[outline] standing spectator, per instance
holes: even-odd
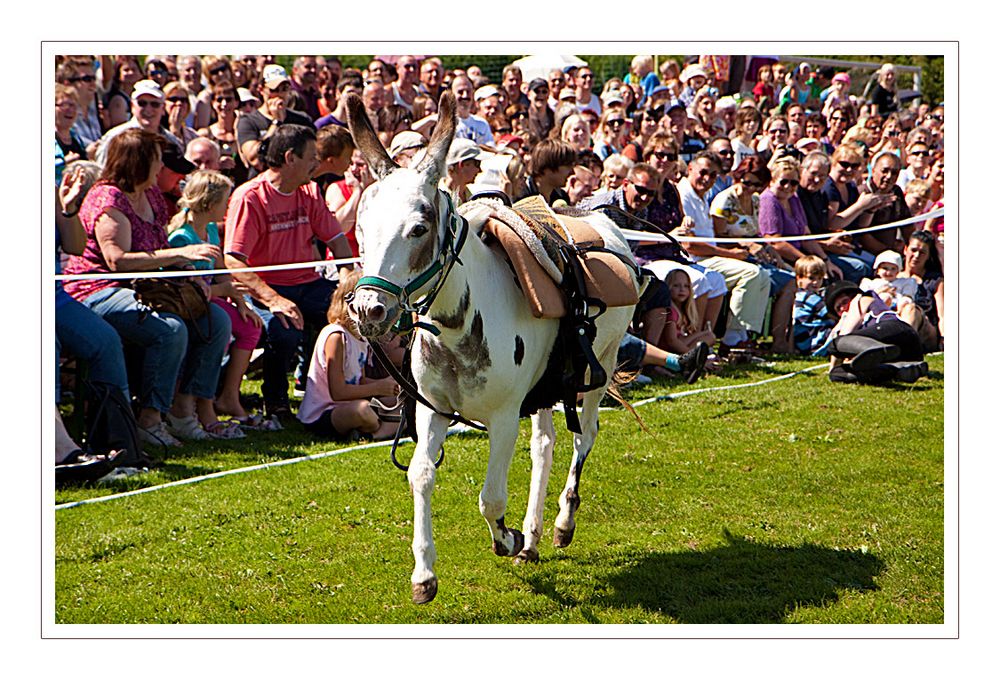
[[[544,139],[548,136],[554,125],[554,113],[548,106],[549,90],[547,81],[541,78],[535,78],[528,84],[528,97],[529,101],[528,112],[528,128],[538,139]]]
[[[839,105],[831,109],[827,117],[828,125],[828,130],[827,137],[822,140],[824,143],[835,150],[842,144],[847,132],[854,125],[854,119],[853,108],[847,105]]]
[[[481,168],[480,163],[482,152],[477,144],[470,140],[462,138],[454,138],[447,154],[447,174],[441,181],[441,187],[450,193],[456,207],[469,200],[470,194],[468,187],[475,179]]]
[[[697,64],[691,64],[684,69],[680,76],[680,80],[685,86],[678,97],[684,107],[689,107],[693,103],[695,96],[708,82],[707,74],[704,68]],[[710,88],[717,98],[719,92],[713,88]]]
[[[627,120],[621,108],[613,108],[605,111],[601,118],[598,128],[598,132],[594,146],[594,151],[602,161],[606,159],[611,155],[621,153],[628,139]]]
[[[145,63],[144,72],[146,79],[152,80],[162,89],[167,83],[171,81],[171,75],[165,62],[159,58],[149,57]]]
[[[237,186],[246,181],[248,174],[248,170],[240,155],[237,139],[237,124],[238,94],[230,81],[221,81],[212,86],[211,104],[217,121],[197,132],[200,136],[217,144],[220,153],[218,169],[232,179]]]
[[[689,119],[686,108],[681,103],[677,102],[668,107],[665,118],[661,120],[661,127],[671,134],[678,143],[680,157],[685,163],[689,163],[695,155],[706,148],[705,144],[700,139],[688,134]]]
[[[168,130],[174,137],[180,141],[181,148],[185,148],[189,142],[198,137],[197,132],[187,125],[192,99],[190,95],[180,83],[172,82],[163,89],[165,109],[167,116],[166,121]]]
[[[353,93],[361,96],[364,88],[363,80],[358,75],[344,74],[337,83],[336,87],[337,93],[337,105],[333,111],[315,121],[315,128],[320,129],[328,125],[335,125],[347,129],[347,114],[346,107],[347,95]]]
[[[478,115],[488,121],[498,114],[500,110],[500,94],[497,88],[492,85],[486,85],[477,89],[474,94],[475,103]]]
[[[519,104],[527,108],[530,103],[529,99],[521,89],[523,81],[523,74],[519,67],[509,63],[502,72],[501,84],[506,93],[508,106],[516,104]],[[452,88],[454,92],[454,82]]]
[[[714,185],[705,198],[710,204],[719,193],[733,186],[734,180],[730,173],[734,166],[733,161],[735,154],[730,140],[721,136],[717,136],[709,140],[708,146],[708,150],[715,154],[722,162],[722,167]]]
[[[897,182],[901,189],[905,190],[910,181],[916,179],[926,179],[929,175],[931,167],[932,152],[927,144],[922,142],[913,142],[906,147],[905,157],[907,165],[900,173]]]
[[[181,83],[192,96],[192,101],[190,105],[190,113],[185,123],[190,127],[196,129],[207,126],[211,119],[211,111],[208,103],[198,98],[206,84],[203,80],[202,63],[198,56],[188,55],[179,58],[178,63]]]
[[[384,84],[381,79],[367,79],[362,92],[362,99],[365,105],[366,110],[370,119],[377,121],[379,112],[386,106],[386,96]]]
[[[259,146],[263,140],[272,137],[281,126],[289,124],[312,126],[312,122],[305,114],[289,109],[288,105],[291,95],[291,83],[284,68],[276,64],[269,64],[263,68],[263,78],[262,103],[258,109],[238,118],[236,131],[240,152],[248,169],[248,176],[251,180],[266,168],[263,159],[258,158]]]
[[[592,140],[588,123],[579,114],[574,114],[567,117],[563,122],[561,129],[560,139],[569,144],[578,152],[591,150]]]
[[[705,144],[720,132],[722,128],[716,127],[716,120],[715,105],[717,101],[712,89],[708,87],[704,87],[696,93],[688,110],[689,121],[687,129],[692,136],[697,138]]]
[[[472,114],[473,98],[473,89],[472,82],[466,75],[456,76],[452,81],[451,89],[456,98],[456,109],[458,120],[455,134],[455,138],[468,139],[478,144],[494,145],[494,139],[488,122],[482,118]]]
[[[114,74],[112,78],[111,86],[104,98],[104,128],[109,129],[127,121],[131,116],[131,94],[135,84],[143,78],[143,72],[139,65],[137,57],[129,55],[117,55],[114,62]]]
[[[219,145],[210,139],[203,137],[197,137],[188,144],[185,153],[184,158],[198,169],[203,170],[212,170],[216,171],[220,170],[221,152]]]
[[[300,343],[306,356],[311,356],[314,335],[306,332],[322,327],[334,284],[310,269],[255,273],[244,271],[247,267],[312,261],[315,257],[314,237],[327,244],[338,259],[353,256],[336,219],[330,212],[311,177],[317,166],[316,133],[312,126],[282,125],[262,142],[259,152],[268,169],[235,190],[226,217],[226,263],[234,278],[248,289],[254,305],[263,320],[266,337],[264,346],[262,391],[267,414],[286,418],[290,413],[288,399],[288,372]]]
[[[298,56],[293,63],[292,77],[290,81],[291,89],[301,104],[300,110],[304,113],[313,121],[320,118],[319,102],[321,96],[318,84],[319,66],[316,56],[306,55],[308,56]]]
[[[594,79],[592,69],[588,66],[583,66],[578,69],[575,77],[577,109],[581,111],[588,109],[600,116],[602,112],[602,105],[600,99],[592,90]]]
[[[405,55],[398,58],[397,65],[399,73],[399,79],[391,85],[391,96],[393,104],[404,107],[412,114],[414,98],[419,94],[418,86],[420,82],[419,76],[420,60],[414,55]]]
[[[748,263],[749,254],[746,250],[720,248],[712,242],[692,242],[687,245],[687,249],[698,264],[722,274],[731,293],[730,308],[731,313],[727,325],[727,331],[722,340],[723,344],[732,347],[749,339],[749,333],[760,333],[767,304],[770,281],[768,274],[755,265]],[[687,175],[678,186],[685,215],[694,220],[694,236],[713,238],[714,226],[705,196],[712,187],[720,171],[720,164],[717,157],[707,151],[698,153],[688,165]]]
[[[209,112],[209,122],[215,121],[215,116],[212,108],[213,88],[218,84],[224,82],[232,83],[234,79],[232,65],[228,57],[221,55],[208,55],[203,58],[203,67],[207,84],[196,97],[200,105],[207,108]]]
[[[144,353],[137,421],[139,438],[147,444],[174,446],[181,444],[173,435],[204,440],[208,435],[190,419],[195,415],[195,398],[214,398],[222,357],[230,336],[230,321],[224,311],[210,304],[208,314],[190,322],[170,313],[153,312],[138,302],[132,289],[116,286],[112,280],[77,280],[66,284],[65,290],[113,326],[126,342],[142,346]],[[155,182],[162,166],[161,152],[169,144],[144,129],[128,129],[110,140],[101,180],[89,191],[79,214],[88,238],[82,255],[72,257],[65,271],[72,274],[98,272],[148,271],[163,267],[183,266],[220,257],[220,249],[207,243],[168,248],[166,228],[168,217],[167,206]],[[171,432],[167,431],[161,415],[171,413]]]
[[[759,67],[757,75],[757,81],[752,90],[758,110],[767,111],[774,107],[776,103],[774,88],[774,78],[771,64],[765,64]]]
[[[431,57],[422,62],[420,72],[420,83],[419,87],[420,93],[429,97],[437,102],[443,90],[444,69],[440,59],[436,57]]]
[[[572,101],[575,102],[575,92],[566,87],[566,77],[561,69],[556,68],[550,71],[547,80],[550,94],[548,105],[554,112],[560,104],[560,96],[565,89],[568,92],[572,92]]]
[[[895,65],[889,63],[884,63],[877,73],[877,81],[871,92],[870,102],[874,105],[879,116],[884,116],[899,110],[899,103],[897,93]]]
[[[638,106],[643,106],[647,97],[652,93],[653,89],[661,84],[654,70],[654,60],[652,55],[636,55],[632,60],[629,74],[625,78],[625,83],[638,85],[641,89],[641,96],[638,102]]]
[[[740,164],[747,157],[756,156],[757,152],[752,143],[761,127],[762,117],[757,108],[750,106],[741,106],[736,112],[734,129],[730,139],[734,152],[734,167]]]
[[[840,72],[833,77],[830,91],[826,98],[823,106],[822,115],[829,121],[834,110],[842,106],[853,108],[849,93],[851,82],[850,76],[845,72]]]
[[[78,107],[75,89],[57,82],[55,89],[55,132],[56,142],[62,154],[66,165],[76,160],[87,160],[86,147],[72,129],[77,117]]]

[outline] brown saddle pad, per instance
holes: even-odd
[[[565,297],[558,282],[554,280],[538,260],[535,253],[525,242],[525,237],[498,219],[489,218],[483,231],[493,237],[510,261],[535,318],[563,318],[567,312]],[[553,213],[541,197],[535,196],[519,201],[514,208],[539,240],[545,253],[562,272],[563,265],[558,255],[558,240],[571,241],[580,246],[603,246],[604,242],[599,233],[589,224],[583,220]],[[619,258],[610,253],[598,251],[583,253],[582,262],[587,295],[603,300],[609,307],[635,305],[640,297],[631,271]]]

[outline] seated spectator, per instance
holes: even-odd
[[[314,121],[321,117],[319,102],[321,98],[318,79],[319,73],[319,63],[315,55],[297,56],[292,65],[292,76],[290,80],[291,89],[295,99],[293,108],[300,111]]]
[[[190,113],[185,121],[186,125],[194,129],[205,127],[210,123],[210,108],[207,102],[197,99],[207,85],[203,81],[203,63],[199,56],[192,55],[186,55],[178,58],[177,62],[180,76],[179,81],[186,91],[192,95],[193,99],[189,104]],[[231,79],[231,71],[226,78]]]
[[[74,89],[77,99],[78,114],[72,129],[87,150],[88,158],[94,158],[94,145],[101,137],[104,130],[99,113],[97,93],[98,89],[93,56],[70,56],[65,58],[56,71],[56,82]]]
[[[600,189],[607,191],[613,191],[621,187],[629,171],[636,164],[626,157],[618,154],[613,154],[604,159]]]
[[[413,122],[413,117],[411,112],[407,108],[393,104],[384,107],[378,111],[378,118],[377,122],[378,136],[384,147],[388,146],[393,138],[399,133],[410,129]]]
[[[230,336],[230,320],[223,310],[210,305],[208,314],[189,322],[172,314],[151,311],[139,303],[133,291],[108,280],[94,279],[66,283],[66,291],[114,327],[126,343],[138,345],[144,350],[139,398],[138,431],[141,441],[152,445],[179,446],[175,435],[199,440],[208,437],[195,418],[195,398],[214,398],[223,355]],[[80,210],[80,219],[88,238],[82,255],[71,257],[66,273],[142,271],[214,260],[222,254],[217,246],[205,243],[174,248],[168,247],[165,228],[168,217],[166,205],[156,182],[162,162],[161,153],[167,142],[142,129],[128,129],[108,141],[107,160],[100,181],[90,190]],[[170,432],[163,421],[162,414],[169,413]]]
[[[815,255],[807,255],[797,260],[794,265],[796,288],[793,316],[793,338],[795,349],[800,353],[812,356],[825,356],[828,348],[829,335],[836,323],[829,315],[821,292],[827,275],[825,262]]]
[[[861,151],[849,142],[837,147],[831,160],[830,173],[823,190],[828,206],[828,227],[831,232],[848,232],[870,224],[871,211],[887,204],[887,200],[880,195],[869,192],[861,194],[854,180],[858,175],[864,161]],[[869,271],[874,262],[874,256],[863,249],[860,241],[861,235],[856,242],[848,233],[841,238],[852,243],[854,255],[863,260]]]
[[[220,151],[219,170],[232,179],[236,186],[245,182],[249,173],[239,150],[237,131],[239,96],[232,83],[228,81],[219,81],[209,90],[211,107],[215,117],[215,122],[204,128],[198,129],[198,135],[216,143]]]
[[[314,237],[326,244],[337,259],[350,259],[353,255],[341,229],[311,179],[317,165],[315,129],[310,125],[281,125],[261,143],[260,154],[268,169],[234,191],[226,215],[226,265],[236,280],[248,289],[255,309],[264,321],[263,394],[266,414],[289,418],[288,373],[300,344],[306,356],[312,353],[313,331],[320,329],[335,285],[310,268],[256,273],[244,271],[248,267],[306,262],[315,259]],[[343,265],[340,276],[344,276],[353,268]]]
[[[906,167],[901,170],[897,182],[899,186],[905,193],[908,183],[916,179],[926,180],[929,176],[933,158],[932,151],[926,143],[918,141],[909,144],[905,151],[905,157]]]
[[[922,319],[915,314],[913,319],[903,318],[916,329],[925,351],[936,351],[942,347],[945,335],[944,312],[945,297],[943,268],[935,246],[936,238],[929,232],[920,230],[913,232],[904,251],[902,275],[917,282],[917,290],[914,299],[916,306],[921,312]]]
[[[126,122],[106,132],[100,139],[96,148],[96,155],[92,157],[101,165],[105,164],[109,144],[112,139],[128,130],[138,128],[153,134],[158,134],[164,137],[170,142],[183,154],[184,146],[178,138],[161,126],[165,109],[165,94],[154,82],[148,80],[138,81],[133,89],[132,98],[132,118]]]
[[[527,95],[529,100],[528,109],[528,128],[538,139],[544,139],[548,137],[555,124],[554,112],[548,107],[549,85],[543,78],[536,78],[529,83]]]
[[[706,86],[696,93],[687,111],[689,119],[687,129],[692,136],[698,139],[707,146],[710,140],[724,130],[715,124],[717,119],[715,109],[717,98],[714,89]]]
[[[661,121],[661,129],[673,136],[679,147],[679,156],[685,163],[689,163],[695,155],[701,151],[705,150],[706,146],[700,139],[689,134],[688,130],[689,118],[685,107],[679,103],[673,103],[667,109],[665,116]]]
[[[594,152],[604,161],[609,155],[621,153],[628,139],[628,129],[627,120],[622,110],[617,108],[608,108],[601,117],[594,146]]]
[[[829,202],[824,190],[831,171],[831,159],[822,152],[813,152],[806,155],[801,165],[800,183],[797,193],[803,208],[810,233],[817,234],[828,234],[829,238],[817,241],[832,265],[841,271],[844,278],[857,283],[870,272],[870,266],[854,254],[850,237],[842,234],[842,230],[838,231],[829,229]]]
[[[640,162],[643,158],[645,149],[652,135],[659,131],[659,123],[662,110],[658,113],[650,110],[636,112],[633,117],[632,134],[622,150],[621,154],[633,162]]]
[[[195,410],[201,427],[216,439],[238,439],[244,436],[239,424],[255,425],[239,401],[242,379],[261,334],[261,319],[248,305],[228,274],[205,278],[210,291],[212,305],[222,310],[229,318],[234,339],[229,351],[229,358],[218,401],[222,412],[236,417],[235,421],[221,422],[217,416],[215,398],[198,396],[195,401]],[[181,209],[168,224],[168,242],[173,248],[207,243],[221,249],[221,239],[218,225],[223,222],[233,185],[229,179],[217,171],[201,170],[191,174],[178,204]],[[215,260],[194,263],[195,269],[213,269],[224,268],[220,257]]]
[[[715,343],[715,337],[709,325],[698,317],[690,277],[685,269],[679,268],[671,271],[666,276],[665,283],[670,295],[670,304],[664,329],[659,341],[653,344],[670,352],[683,355],[695,348],[701,342],[710,347]]]
[[[589,125],[583,117],[577,114],[572,114],[565,119],[561,128],[560,139],[571,146],[577,152],[589,151],[592,147],[592,138],[590,132]]]
[[[764,134],[757,144],[757,152],[766,162],[770,161],[776,150],[789,144],[788,143],[790,130],[787,118],[782,115],[773,115],[767,119],[763,128]]]
[[[471,196],[468,186],[473,183],[481,168],[482,149],[476,143],[467,139],[455,138],[452,142],[446,159],[447,171],[446,176],[441,179],[441,188],[449,192],[456,207],[469,200]]]
[[[539,142],[532,150],[530,166],[530,175],[527,182],[528,195],[539,194],[552,206],[569,205],[572,201],[563,188],[569,176],[573,173],[577,158],[577,152],[567,143],[557,140],[546,139]]]
[[[845,105],[836,105],[826,115],[828,126],[827,136],[822,141],[834,150],[842,144],[847,131],[854,125],[855,115],[852,107]]]
[[[201,129],[208,126],[215,118],[213,107],[214,87],[220,83],[226,82],[231,84],[234,80],[233,65],[228,57],[221,55],[208,55],[203,58],[203,68],[207,78],[207,85],[198,93],[195,106],[201,110],[207,112],[207,123],[204,113],[201,118],[196,120],[197,125],[191,125],[196,129]]]
[[[569,204],[575,206],[583,199],[591,195],[600,188],[600,175],[594,166],[586,163],[584,154],[579,154],[572,173],[568,178],[565,186],[565,190],[569,198]],[[600,161],[592,152],[585,152],[598,163],[598,168]]]
[[[352,441],[360,434],[365,434],[376,440],[390,438],[395,432],[399,423],[380,419],[378,397],[394,404],[400,393],[399,387],[392,378],[370,379],[364,374],[371,350],[367,340],[357,333],[356,326],[349,318],[345,299],[354,289],[360,277],[360,272],[352,272],[343,279],[331,299],[327,315],[328,324],[319,334],[311,357],[304,396],[298,417],[308,431],[318,436],[343,441]]]
[[[165,62],[158,58],[148,58],[145,63],[144,68],[144,72],[145,78],[150,80],[156,83],[158,87],[162,89],[166,84],[172,80],[169,70]]]
[[[906,185],[904,192],[904,196],[908,207],[912,215],[918,215],[931,211],[930,197],[931,189],[930,185],[926,180],[918,179],[911,179]]]
[[[259,155],[259,148],[262,141],[273,136],[281,126],[292,124],[313,127],[313,122],[306,115],[288,108],[288,103],[291,97],[291,88],[290,81],[284,68],[276,64],[269,64],[263,70],[263,87],[261,93],[262,102],[258,109],[238,118],[236,128],[237,140],[243,160],[248,169],[248,178],[253,179],[266,169],[266,165]]]
[[[859,226],[875,226],[892,223],[910,218],[911,214],[907,206],[903,192],[896,184],[901,167],[900,158],[890,151],[884,151],[874,158],[871,173],[861,189],[862,196],[870,194],[880,199],[880,203],[859,220]],[[874,259],[878,252],[888,249],[898,250],[896,228],[890,228],[859,235],[858,240],[862,248]],[[915,225],[909,224],[898,227],[904,242],[908,241],[910,234],[915,230]]]
[[[736,113],[733,133],[731,137],[731,141],[734,154],[734,167],[739,165],[744,158],[758,155],[753,143],[762,124],[762,117],[759,111],[753,107],[741,106]]]
[[[88,156],[84,143],[73,131],[73,126],[77,118],[78,108],[75,89],[57,82],[55,86],[55,131],[56,143],[66,164],[79,160],[86,160]]]
[[[187,144],[198,136],[197,132],[186,124],[190,111],[191,94],[180,83],[172,82],[163,89],[167,129],[174,137],[180,141],[182,149],[186,148]]]
[[[219,145],[210,139],[203,137],[197,137],[188,144],[185,153],[184,158],[198,169],[207,170],[220,170],[221,158],[221,151]]]

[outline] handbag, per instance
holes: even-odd
[[[188,277],[182,278],[166,278],[156,279],[146,278],[134,279],[131,286],[139,302],[153,311],[174,314],[186,321],[194,321],[205,315],[208,311],[209,299],[202,287]]]

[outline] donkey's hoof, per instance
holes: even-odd
[[[537,563],[539,560],[539,555],[537,549],[533,548],[525,548],[518,553],[514,559],[514,564],[530,563]]]
[[[412,599],[414,604],[424,604],[428,603],[434,599],[437,592],[438,582],[436,576],[421,583],[416,583],[412,584]]]
[[[553,544],[556,548],[564,548],[569,546],[572,542],[575,531],[575,526],[567,530],[562,530],[558,527],[554,527]]]
[[[493,541],[492,549],[495,555],[503,557],[516,555],[521,552],[524,545],[524,537],[521,531],[514,529],[509,530],[514,539],[514,544],[510,552],[506,549],[502,542],[497,541]]]

